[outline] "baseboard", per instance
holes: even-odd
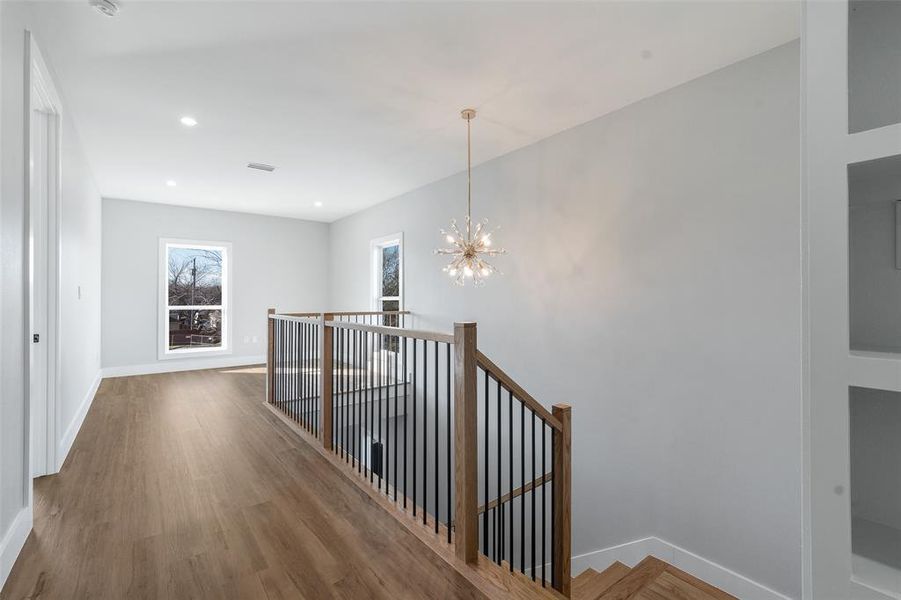
[[[95,378],[82,401],[72,421],[59,441],[56,456],[57,460],[56,469],[56,473],[60,470],[66,458],[90,408],[102,379],[102,371],[98,370]]]
[[[249,355],[247,356],[225,356],[205,358],[195,358],[176,360],[166,360],[146,364],[104,367],[102,371],[103,378],[107,378],[151,374],[234,367],[266,363],[266,355]]]
[[[0,542],[0,590],[2,590],[18,556],[21,551],[32,528],[33,520],[32,507],[28,506],[21,509]]]
[[[648,537],[573,557],[571,571],[574,576],[589,568],[602,571],[615,561],[619,561],[631,567],[647,556],[652,555],[671,564],[680,569],[742,600],[790,600],[790,598],[712,561],[656,537]]]

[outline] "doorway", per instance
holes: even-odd
[[[30,455],[28,473],[34,478],[58,472],[57,432],[58,426],[57,401],[59,373],[58,338],[59,308],[58,296],[59,268],[59,210],[61,195],[60,151],[61,103],[35,41],[29,33],[28,38],[28,75],[29,103],[27,107],[26,134],[28,165],[27,207],[29,228],[28,245],[28,330],[30,334],[28,380],[29,386]]]

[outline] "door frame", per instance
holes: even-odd
[[[62,104],[49,71],[32,33],[26,30],[25,67],[25,85],[26,93],[24,126],[25,164],[25,196],[24,209],[28,232],[26,240],[25,264],[28,281],[26,288],[26,365],[25,380],[28,387],[28,401],[26,405],[26,431],[25,474],[28,503],[32,504],[32,485],[33,473],[52,474],[59,471],[58,433],[59,429],[59,384],[61,373],[61,363],[59,337],[60,309],[59,303],[61,243],[60,219],[62,190],[61,148],[62,132]],[[33,175],[31,138],[33,113],[35,109],[49,113],[55,117],[48,120],[48,143],[47,186],[47,330],[45,334],[47,347],[47,388],[45,465],[32,465],[32,408],[34,400],[31,396],[31,358],[33,327],[34,268],[31,249],[32,229],[31,216],[32,194],[31,183]]]

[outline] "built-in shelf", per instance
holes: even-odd
[[[873,591],[901,600],[901,392],[852,386],[849,390],[850,442],[850,476],[852,559],[852,569],[854,580]]]
[[[848,138],[846,163],[851,164],[893,156],[901,154],[901,123],[884,126],[863,132],[850,134]]]
[[[882,0],[850,0],[848,10],[848,82],[849,132],[853,133],[873,130],[901,122],[901,70],[897,69],[901,61],[901,36],[897,35],[901,27],[901,3]]]

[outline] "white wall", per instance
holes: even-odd
[[[0,244],[2,251],[2,317],[0,329],[0,500],[0,585],[5,578],[19,544],[31,526],[25,474],[27,380],[24,376],[29,339],[26,329],[26,251],[24,123],[25,28],[32,30],[40,47],[42,33],[33,21],[27,3],[1,2],[0,7],[0,42],[2,49],[0,56],[0,127],[3,133],[0,143]],[[62,359],[57,433],[60,450],[66,451],[79,426],[100,370],[100,198],[86,163],[74,123],[66,111],[65,91],[58,88],[63,104],[61,221],[62,243],[60,306],[62,318],[60,337]],[[75,294],[78,284],[85,290],[80,301]],[[52,72],[52,58],[45,55],[45,59]]]
[[[371,238],[403,230],[405,238],[406,307],[422,315],[416,325],[449,329],[452,320],[478,320],[480,347],[544,403],[570,402],[574,413],[574,555],[654,534],[795,598],[800,596],[801,541],[801,335],[799,155],[799,45],[795,42],[742,62],[480,166],[474,171],[474,213],[504,226],[496,237],[512,254],[495,262],[505,273],[481,289],[455,289],[440,271],[443,261],[431,253],[442,241],[437,231],[465,211],[465,175],[454,176],[331,224],[332,305],[339,310],[368,303],[368,251]],[[474,123],[474,153],[478,160],[478,118]]]
[[[166,237],[232,242],[232,329],[233,351],[230,358],[244,363],[258,360],[266,354],[266,308],[275,307],[280,311],[316,311],[325,309],[328,291],[325,254],[328,246],[328,225],[293,219],[111,199],[103,199],[103,326],[103,366],[106,372],[116,374],[221,364],[224,358],[189,358],[158,361],[158,304],[159,238]],[[244,343],[245,336],[257,336],[257,342]]]

